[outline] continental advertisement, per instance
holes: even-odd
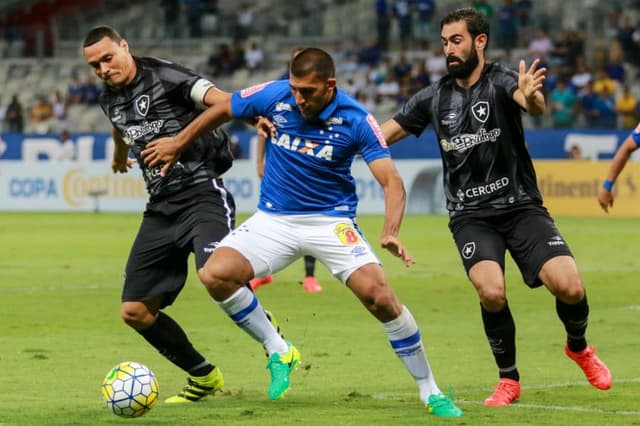
[[[546,206],[553,216],[605,216],[597,201],[597,196],[610,165],[609,161],[571,160],[557,161],[538,161],[534,162],[540,189]],[[613,192],[615,197],[613,208],[608,210],[610,216],[640,217],[640,162],[629,162],[620,175],[614,187]]]
[[[77,162],[24,161],[0,161],[0,211],[88,211],[143,212],[147,199],[146,189],[139,169],[135,167],[126,174],[113,174],[108,161]],[[539,186],[547,207],[554,216],[601,216],[606,214],[600,209],[596,198],[609,166],[609,161],[571,160],[537,160],[535,164]],[[407,193],[406,212],[418,214],[446,214],[444,196],[442,188],[442,172],[440,160],[396,160],[397,168],[404,182]],[[233,167],[224,176],[225,186],[234,195],[238,213],[250,213],[255,211],[260,191],[260,181],[257,177],[254,160],[236,160]],[[640,217],[640,161],[628,163],[614,188],[615,203],[610,215]],[[353,165],[352,171],[359,200],[358,213],[379,214],[384,212],[384,196],[382,190],[364,162],[358,159]]]

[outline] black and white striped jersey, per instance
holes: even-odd
[[[417,136],[421,134],[428,125],[432,125],[437,136],[444,169],[444,188],[448,209],[453,216],[458,212],[471,211],[491,213],[497,210],[533,203],[538,204],[542,202],[532,162],[526,147],[520,107],[513,99],[513,94],[518,87],[518,74],[500,63],[490,63],[485,66],[481,79],[468,89],[460,88],[452,77],[448,75],[415,94],[393,118],[405,130]]]
[[[213,84],[183,66],[161,59],[149,57],[134,57],[137,68],[135,79],[124,88],[117,88],[105,85],[100,97],[100,104],[113,126],[130,148],[142,170],[151,201],[164,197],[224,173],[232,164],[232,157],[229,146],[228,136],[221,130],[210,132],[193,141],[182,153],[180,159],[164,177],[160,177],[161,166],[151,168],[146,166],[140,153],[150,141],[161,137],[174,136],[183,128],[201,113],[204,108],[203,99],[206,92]]]

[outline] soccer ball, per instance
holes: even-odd
[[[112,368],[107,374],[102,384],[101,389],[102,394],[107,406],[114,414],[124,417],[137,417],[141,416],[150,410],[158,401],[158,383],[154,374],[149,368],[142,364],[135,362],[123,362]]]

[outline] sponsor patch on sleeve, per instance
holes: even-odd
[[[380,145],[386,148],[387,148],[387,144],[382,131],[376,119],[371,114],[367,114],[366,120],[369,125],[376,136]]]
[[[263,90],[265,87],[271,83],[271,81],[267,82],[248,87],[248,88],[243,89],[240,91],[240,95],[243,99],[244,98],[248,97]]]

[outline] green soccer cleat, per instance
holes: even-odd
[[[189,403],[198,401],[207,395],[213,395],[216,391],[221,391],[224,386],[224,380],[220,369],[216,367],[207,375],[199,377],[187,377],[188,383],[178,394],[165,400],[166,403]]]
[[[427,411],[431,414],[438,416],[447,417],[458,417],[463,415],[463,411],[454,404],[452,398],[448,397],[442,393],[438,394],[433,394],[429,396],[427,406],[426,404]]]
[[[269,357],[266,368],[270,369],[271,377],[271,383],[268,392],[269,398],[272,400],[277,400],[284,396],[290,385],[289,376],[292,370],[294,370],[300,361],[300,353],[294,346],[287,342],[289,350],[286,354],[272,353]]]

